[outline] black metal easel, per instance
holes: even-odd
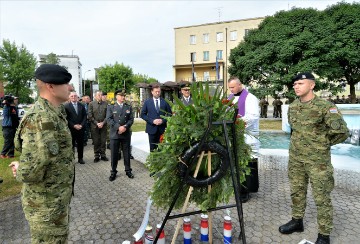
[[[240,238],[243,244],[246,244],[245,232],[243,214],[242,203],[240,199],[240,174],[237,154],[236,147],[231,147],[231,145],[227,129],[227,126],[230,125],[233,136],[233,140],[232,145],[237,145],[235,123],[237,118],[238,110],[237,108],[235,111],[234,117],[232,121],[220,121],[212,122],[212,111],[210,111],[208,123],[208,126],[201,140],[200,139],[200,144],[196,153],[192,160],[196,159],[200,153],[203,145],[211,130],[212,125],[222,125],[228,154],[230,161],[230,167],[235,196],[236,204],[222,206],[214,208],[207,209],[206,211],[195,211],[169,216],[183,188],[184,184],[186,184],[185,179],[189,176],[190,170],[189,166],[187,170],[185,176],[182,181],[170,206],[159,230],[154,240],[154,244],[156,244],[163,229],[167,221],[168,220],[188,216],[205,212],[210,212],[223,209],[231,208],[236,206],[237,208],[238,216],[240,224]],[[231,148],[232,149],[235,160],[234,160],[231,152]]]

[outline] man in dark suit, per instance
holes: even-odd
[[[130,153],[131,131],[131,127],[134,121],[133,113],[132,108],[130,104],[125,103],[125,91],[117,90],[115,93],[116,101],[113,105],[109,105],[107,111],[107,116],[106,116],[108,124],[110,127],[110,139],[111,161],[111,174],[108,180],[112,181],[116,178],[120,144],[122,145],[122,149],[124,158],[124,163],[126,175],[130,178],[134,178],[130,164]]]
[[[79,164],[84,164],[83,156],[84,144],[84,139],[83,141],[85,131],[87,116],[86,110],[83,104],[78,101],[78,97],[77,93],[73,91],[69,96],[69,102],[65,103],[65,109],[67,116],[68,126],[71,132],[73,150],[77,146],[78,160]]]
[[[187,106],[193,104],[193,102],[190,95],[191,94],[190,91],[190,86],[191,86],[189,82],[188,82],[181,84],[181,90],[182,96],[181,100],[184,104],[185,105]]]
[[[152,97],[145,101],[141,111],[141,118],[146,121],[146,128],[145,132],[148,133],[150,148],[150,152],[154,151],[157,147],[160,140],[160,136],[164,133],[166,126],[167,121],[160,116],[170,116],[172,113],[170,105],[162,98],[160,97],[161,93],[161,89],[159,84],[154,84],[151,89]]]

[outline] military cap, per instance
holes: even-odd
[[[72,76],[65,68],[58,65],[52,64],[41,64],[43,65],[39,66],[35,72],[35,77],[40,80],[46,83],[55,84],[65,84],[69,82],[72,78]]]
[[[118,89],[120,90],[115,91],[115,97],[117,95],[126,96],[126,94],[125,90],[124,90]]]
[[[191,85],[190,83],[186,82],[187,83],[183,83],[180,85],[181,89],[190,89]]]
[[[302,72],[304,73],[299,73],[299,74],[293,77],[292,81],[294,82],[300,80],[306,79],[311,80],[315,80],[315,77],[309,72]]]

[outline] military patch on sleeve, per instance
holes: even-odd
[[[58,155],[59,151],[59,146],[57,142],[55,141],[50,141],[48,144],[48,148],[51,155]]]
[[[332,129],[336,130],[340,129],[341,125],[341,123],[337,120],[333,121],[332,121],[330,125]]]
[[[329,110],[330,113],[338,113],[338,111],[336,107],[331,107]]]

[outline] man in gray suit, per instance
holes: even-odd
[[[186,83],[181,84],[181,90],[182,96],[181,100],[184,104],[185,105],[187,106],[193,104],[193,102],[190,95],[190,85],[191,87],[190,83],[186,82]]]
[[[108,123],[110,127],[110,139],[111,161],[111,174],[108,180],[112,181],[116,178],[120,144],[122,144],[122,148],[126,175],[131,179],[134,178],[130,164],[130,153],[131,131],[131,127],[134,121],[133,112],[131,105],[125,102],[125,91],[121,90],[117,90],[115,93],[116,101],[113,105],[108,106],[107,114],[106,118]]]

